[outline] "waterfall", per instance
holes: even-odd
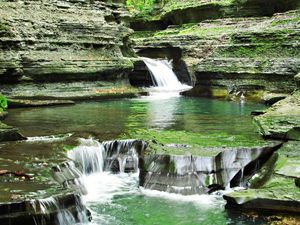
[[[188,89],[191,87],[181,83],[178,79],[175,73],[173,72],[172,67],[171,61],[165,60],[152,59],[143,57],[142,59],[146,65],[151,75],[152,83],[153,81],[154,86],[163,90],[175,91],[179,91]]]
[[[82,203],[80,196],[71,194],[68,194],[63,196],[51,197],[46,198],[37,200],[31,200],[28,204],[29,207],[28,210],[31,208],[33,211],[35,216],[33,217],[35,224],[53,224],[64,225],[83,224],[87,224],[91,219],[89,213],[85,207]]]
[[[95,140],[91,139],[79,139],[81,144],[79,146],[68,152],[68,157],[81,165],[83,174],[86,175],[92,173],[101,172],[103,171],[105,154],[104,147],[102,144]]]

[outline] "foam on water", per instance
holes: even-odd
[[[51,135],[47,136],[41,136],[27,137],[26,143],[27,142],[50,142],[61,141],[66,139],[72,136],[74,134],[70,133],[68,133],[66,134]]]

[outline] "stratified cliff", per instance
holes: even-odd
[[[187,69],[190,79],[186,79],[187,75],[181,73],[181,79],[196,86],[186,95],[231,98],[239,97],[242,93],[246,98],[258,101],[268,101],[274,97],[279,97],[292,92],[296,87],[294,77],[300,69],[299,36],[300,20],[299,1],[267,1],[257,0],[239,1],[235,0],[225,1],[169,1],[163,4],[159,13],[152,16],[138,16],[131,24],[136,31],[132,37],[134,41],[134,47],[140,55],[149,56],[164,56],[175,59],[175,68],[181,71]]]
[[[38,96],[42,99],[76,97],[86,97],[94,95],[101,87],[110,86],[117,81],[124,80],[128,71],[132,69],[132,63],[126,56],[131,53],[128,47],[127,38],[131,30],[123,25],[128,15],[122,3],[93,0],[35,0],[13,1],[5,0],[0,2],[0,92],[11,98],[33,98]],[[79,83],[75,81],[86,81]]]

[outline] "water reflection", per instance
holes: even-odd
[[[222,131],[232,135],[241,134],[252,136],[256,130],[252,123],[250,115],[251,111],[263,108],[262,105],[246,103],[241,105],[235,102],[230,102],[206,99],[180,97],[172,96],[168,93],[165,97],[153,95],[142,98],[113,101],[93,102],[85,102],[70,106],[42,108],[34,108],[14,109],[9,111],[9,116],[6,118],[5,123],[18,127],[24,136],[47,136],[55,134],[61,134],[72,133],[76,136],[84,137],[91,135],[101,140],[105,140],[117,138],[122,134],[133,131],[137,129],[148,129],[153,128],[157,129],[187,131],[198,133],[206,133],[211,134]]]
[[[157,99],[155,97],[151,96],[147,98],[144,98],[140,101],[143,101],[147,106],[147,123],[150,128],[154,128],[163,129],[169,128],[176,123],[176,119],[175,115],[178,110],[179,105],[180,101],[180,97],[169,97]]]

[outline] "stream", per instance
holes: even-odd
[[[84,102],[71,106],[40,108],[14,109],[9,111],[9,117],[4,121],[8,124],[18,127],[23,134],[30,137],[29,141],[14,143],[2,144],[1,148],[7,150],[2,152],[2,159],[11,158],[12,154],[15,162],[29,161],[35,157],[42,159],[50,158],[53,163],[59,161],[56,156],[64,154],[61,148],[80,137],[98,139],[102,141],[124,138],[139,137],[143,138],[148,135],[149,130],[159,134],[162,132],[184,132],[188,134],[200,135],[199,140],[207,139],[213,145],[219,141],[223,144],[238,143],[242,145],[251,143],[261,139],[249,115],[251,111],[265,108],[262,104],[242,103],[196,98],[179,97],[157,98],[153,96],[143,98],[97,102]],[[91,224],[118,224],[122,225],[145,224],[240,224],[263,224],[263,221],[243,216],[228,216],[224,208],[225,202],[222,197],[222,192],[217,192],[211,195],[196,195],[186,196],[145,189],[138,187],[138,172],[129,174],[123,173],[116,174],[105,171],[89,174],[82,179],[89,193],[82,198],[91,211],[93,219]],[[167,137],[173,143],[178,143],[177,135]],[[186,141],[196,142],[198,141],[187,137]],[[18,167],[19,165],[11,162],[10,166]],[[51,136],[51,135],[65,134],[60,136]],[[37,186],[36,191],[43,187]]]

